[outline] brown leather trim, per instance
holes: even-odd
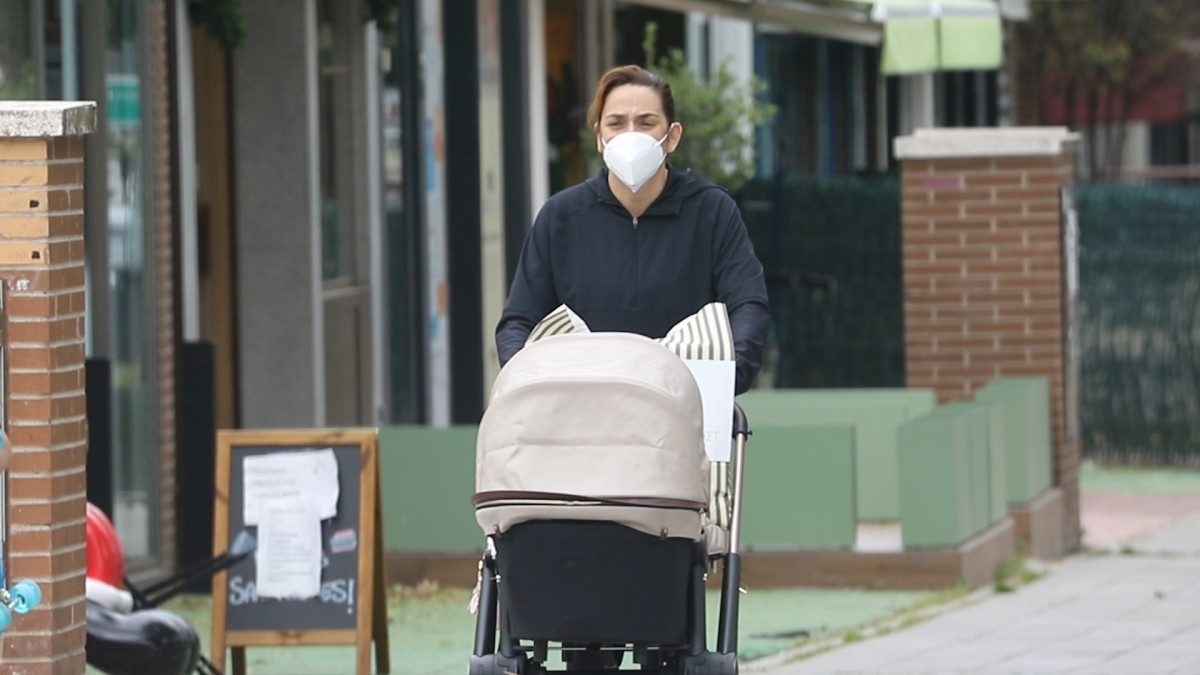
[[[498,501],[563,501],[594,502],[607,505],[679,509],[701,511],[705,509],[707,504],[685,500],[665,498],[615,497],[596,497],[556,493],[525,491],[487,491],[478,493],[472,499],[472,503],[477,507],[487,502]]]

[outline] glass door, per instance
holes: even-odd
[[[145,60],[143,3],[136,0],[111,0],[107,3],[105,56],[107,216],[108,220],[107,253],[109,306],[108,327],[112,380],[113,518],[127,560],[154,558],[158,552],[159,512],[159,462],[154,442],[157,426],[153,340],[152,267],[148,269],[148,198],[149,181],[146,140],[152,131],[144,113]]]

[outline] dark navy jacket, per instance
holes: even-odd
[[[612,193],[607,182],[607,170],[548,199],[526,238],[516,274],[495,335],[501,365],[521,349],[535,324],[564,302],[594,331],[631,332],[658,339],[674,325],[714,300],[727,304],[737,357],[736,392],[746,391],[760,368],[770,318],[762,266],[756,257],[736,204],[726,191],[690,173],[671,168],[663,194],[635,221]]]

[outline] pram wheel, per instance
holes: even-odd
[[[524,655],[516,655],[512,657],[506,657],[501,654],[494,653],[482,656],[474,655],[470,658],[469,675],[542,675],[544,671],[537,665],[528,661]]]
[[[700,655],[684,657],[681,662],[681,675],[738,675],[738,665],[736,653],[725,653],[707,652]]]

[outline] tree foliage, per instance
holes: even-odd
[[[192,23],[205,29],[206,34],[225,50],[231,50],[244,44],[247,31],[241,3],[241,0],[190,0],[188,4],[189,17]]]
[[[1079,108],[1084,111],[1082,126],[1088,142],[1092,176],[1111,176],[1120,165],[1126,125],[1137,102],[1179,72],[1181,60],[1189,58],[1187,41],[1200,37],[1200,13],[1196,13],[1194,0],[1040,0],[1032,5],[1032,18],[1018,27],[1019,53],[1027,72],[1034,76],[1038,91],[1056,91],[1063,96],[1069,123],[1075,124]]]
[[[702,80],[688,63],[681,49],[673,49],[663,56],[656,55],[657,25],[651,22],[647,24],[643,44],[647,65],[670,84],[675,100],[677,117],[684,127],[684,138],[670,160],[673,164],[694,170],[698,175],[736,193],[754,172],[754,127],[767,121],[777,112],[774,106],[763,102],[766,84],[755,78],[744,84],[731,72],[727,62],[723,62],[708,82]]]

